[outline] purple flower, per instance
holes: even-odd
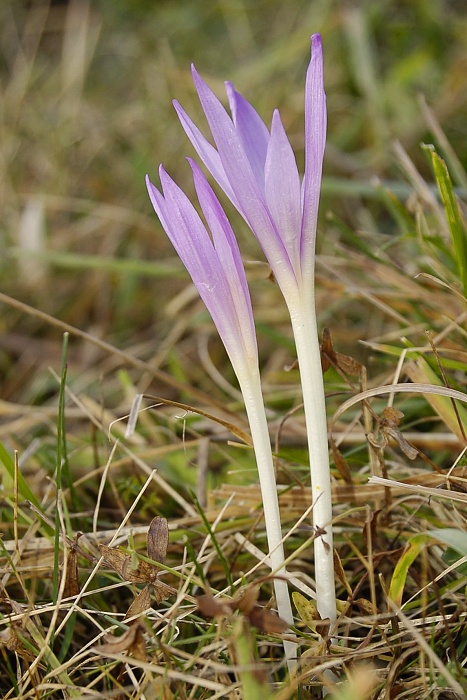
[[[314,264],[317,220],[326,134],[326,101],[324,89],[322,44],[320,35],[316,34],[311,37],[311,59],[307,71],[305,87],[305,172],[301,181],[293,151],[282,124],[279,112],[274,110],[270,131],[254,109],[228,82],[226,87],[231,117],[193,67],[193,78],[215,145],[210,144],[178,103],[173,103],[183,127],[203,163],[248,224],[261,246],[288,306],[295,342],[303,392],[310,462],[313,508],[312,515],[315,529],[324,532],[314,540],[317,608],[323,618],[336,619],[336,609],[333,558],[332,505],[325,400],[314,304]]]
[[[189,273],[199,293],[211,315],[237,374],[257,367],[258,363],[256,338],[250,297],[243,265],[234,233],[216,196],[197,164],[189,159],[192,170],[195,187],[200,205],[211,235],[194,207],[184,193],[161,166],[159,171],[162,188],[162,194],[147,177],[146,182],[151,201],[164,229]]]
[[[292,624],[293,616],[285,574],[281,522],[269,432],[261,389],[256,339],[250,298],[244,269],[235,236],[224,212],[212,189],[197,164],[189,160],[199,202],[207,227],[187,197],[161,166],[160,171],[162,193],[147,179],[147,187],[154,208],[167,234],[188,271],[214,322],[228,354],[240,385],[250,426],[253,445],[259,474],[271,567],[279,576],[274,582],[279,613],[288,624]],[[289,664],[296,651],[295,644],[284,641]]]
[[[184,129],[204,164],[241,214],[257,238],[287,301],[291,301],[296,291],[307,296],[314,293],[314,256],[318,208],[326,134],[326,101],[323,82],[323,62],[321,36],[315,33],[311,40],[311,58],[307,72],[305,90],[305,172],[301,183],[294,154],[282,124],[279,112],[274,111],[270,132],[250,103],[237,93],[231,83],[225,83],[232,117],[228,114],[220,102],[193,67],[193,79],[216,147],[211,146],[177,101],[174,105]]]

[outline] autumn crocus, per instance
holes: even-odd
[[[305,90],[305,175],[300,178],[293,150],[286,134],[278,110],[274,112],[269,130],[253,107],[236,91],[231,83],[225,83],[231,116],[193,67],[192,72],[197,92],[209,126],[215,146],[208,141],[178,103],[174,104],[183,127],[203,163],[248,224],[260,244],[288,306],[295,340],[301,379],[308,439],[313,503],[313,521],[317,535],[314,543],[317,605],[322,618],[336,619],[335,587],[333,566],[332,511],[327,427],[315,308],[314,267],[316,230],[326,132],[326,101],[323,83],[323,61],[321,37],[315,33],[311,40],[311,58],[306,75]]]
[[[216,326],[236,374],[245,403],[259,474],[271,567],[279,577],[285,574],[280,514],[271,447],[261,388],[256,337],[250,297],[243,265],[235,236],[224,212],[212,189],[197,164],[189,159],[198,199],[207,227],[188,198],[161,166],[159,171],[162,191],[158,190],[147,177],[148,191],[154,208],[164,229],[189,273]],[[293,618],[286,580],[276,577],[274,584],[279,614],[291,625]],[[287,648],[288,655],[295,650],[290,643]]]

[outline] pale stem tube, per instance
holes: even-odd
[[[314,556],[317,608],[322,618],[329,618],[332,627],[337,619],[333,551],[332,512],[332,501],[326,409],[316,317],[313,298],[311,304],[300,301],[289,308],[295,341],[300,374],[303,396],[309,454],[313,510],[312,511],[314,529],[319,532],[324,529],[323,534],[318,534],[314,541]]]
[[[285,578],[274,578],[274,588],[279,614],[289,625],[293,625],[293,616],[286,575],[282,530],[276,480],[270,439],[261,386],[259,372],[244,373],[242,377],[237,374],[244,400],[249,423],[258,471],[263,504],[267,540],[272,571],[278,577]],[[284,640],[284,647],[289,668],[293,668],[296,655],[296,644]]]

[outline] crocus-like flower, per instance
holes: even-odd
[[[258,355],[253,316],[249,292],[243,265],[235,236],[224,212],[211,187],[195,162],[190,159],[195,187],[203,213],[212,235],[212,239],[196,210],[187,197],[161,166],[160,174],[163,196],[147,178],[147,185],[152,204],[166,232],[182,261],[189,272],[198,291],[213,319],[236,373],[242,374],[258,366]]]
[[[231,117],[193,67],[193,78],[215,145],[209,142],[178,103],[174,105],[183,127],[203,163],[248,224],[260,244],[288,306],[295,339],[303,392],[310,460],[314,524],[319,534],[315,541],[315,566],[318,609],[322,616],[334,621],[336,616],[332,538],[332,507],[326,418],[314,299],[314,263],[317,220],[326,132],[326,101],[323,83],[323,60],[321,36],[313,35],[311,42],[311,59],[307,71],[305,87],[305,172],[301,182],[293,151],[282,124],[278,110],[274,112],[270,131],[252,106],[227,82],[226,87]]]
[[[251,303],[244,268],[234,233],[216,196],[197,164],[190,160],[195,187],[201,209],[210,233],[191,202],[161,166],[160,171],[162,193],[147,179],[148,191],[154,208],[167,234],[188,271],[216,326],[230,359],[244,397],[259,474],[271,566],[276,573],[284,575],[284,554],[276,483],[269,434],[261,388],[256,338]],[[293,619],[287,583],[283,578],[276,578],[274,583],[279,613],[290,625]],[[295,652],[295,645],[285,642],[288,659]]]
[[[306,78],[305,113],[305,172],[302,184],[293,151],[282,124],[279,111],[274,112],[270,132],[252,106],[227,81],[226,89],[232,116],[230,117],[220,102],[193,67],[193,79],[215,143],[216,149],[207,141],[176,100],[174,105],[183,127],[204,164],[255,233],[279,285],[285,295],[293,287],[305,287],[310,294],[314,283],[314,255],[318,207],[326,132],[326,101],[323,86],[323,66],[321,37],[315,34],[312,38],[312,55]]]

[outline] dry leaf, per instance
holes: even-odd
[[[67,560],[66,573],[63,596],[66,598],[76,596],[80,593],[80,588],[78,578],[77,549],[78,540],[81,536],[81,532],[75,536],[73,544],[70,548]]]
[[[35,658],[35,654],[31,652],[27,645],[25,645],[24,638],[30,641],[30,636],[27,632],[21,631],[21,638],[17,633],[15,629],[11,627],[0,632],[0,647],[5,646],[8,650],[13,651],[23,659],[29,663],[33,662]]]
[[[112,548],[105,545],[98,545],[104,562],[118,573],[124,580],[134,583],[144,583],[153,585],[154,595],[157,604],[178,592],[176,589],[158,580],[159,567],[144,560],[138,560],[136,568],[132,568],[133,556],[116,548]],[[149,558],[163,565],[167,551],[169,534],[167,520],[157,515],[149,524],[147,539],[147,549]],[[150,592],[147,585],[136,597],[126,614],[127,617],[136,615],[150,607]]]
[[[232,610],[237,610],[243,614],[249,620],[250,624],[265,633],[279,633],[283,632],[289,628],[288,624],[274,612],[257,604],[260,589],[259,585],[249,585],[243,592],[241,596],[233,600],[231,604]]]
[[[99,544],[98,546],[105,563],[117,572],[125,580],[135,583],[154,583],[160,568],[144,560],[139,560],[136,567],[132,567],[133,556],[118,549]],[[162,564],[166,557],[168,542],[168,526],[167,519],[157,516],[151,522],[148,529],[147,542],[147,547],[148,557]]]
[[[202,614],[208,617],[213,617],[228,616],[237,610],[242,613],[252,626],[265,633],[279,633],[283,632],[289,628],[288,624],[274,612],[266,608],[261,607],[256,603],[259,592],[259,586],[250,586],[237,598],[230,600],[215,598],[209,593],[198,597],[197,600],[199,609]]]
[[[13,628],[9,627],[0,631],[0,646],[5,646],[8,650],[13,651],[19,652],[22,648],[22,644],[18,636]]]
[[[119,637],[111,635],[106,636],[107,643],[100,645],[98,648],[101,654],[120,654],[126,652],[136,658],[145,661],[147,657],[143,633],[145,628],[136,620],[124,634]]]
[[[381,421],[381,426],[384,427],[398,428],[401,420],[404,416],[403,412],[393,407],[386,407],[383,411],[383,417]]]
[[[329,328],[323,328],[322,340],[320,348],[321,354],[321,364],[323,373],[326,372],[329,367],[332,366],[344,373],[354,376],[359,376],[363,367],[358,361],[351,357],[335,351],[332,342],[331,333]]]
[[[351,473],[350,468],[347,462],[335,443],[333,439],[331,439],[331,448],[335,465],[339,472],[342,478],[346,484],[353,486],[353,482]]]
[[[243,591],[241,595],[237,597],[232,601],[231,606],[234,611],[236,609],[248,616],[251,611],[257,604],[259,593],[259,586],[255,585],[250,585]]]
[[[148,557],[152,560],[163,564],[165,560],[167,552],[169,537],[169,532],[167,520],[162,517],[156,516],[151,522],[148,529],[147,540],[147,549]]]
[[[112,548],[105,545],[99,544],[99,549],[105,563],[117,572],[124,580],[135,583],[152,583],[156,578],[158,572],[158,568],[143,560],[138,561],[137,567],[132,569],[132,556],[116,548]]]
[[[151,600],[150,585],[148,584],[140,591],[128,609],[125,615],[125,619],[127,619],[142,614],[146,611],[151,607]]]
[[[247,615],[247,618],[252,626],[263,632],[271,634],[278,634],[286,631],[289,627],[288,623],[271,610],[255,605]]]
[[[350,597],[353,594],[352,589],[348,581],[339,554],[335,548],[333,551],[333,558],[334,570],[337,577],[341,584],[342,584]]]
[[[307,649],[301,654],[300,661],[300,668],[302,672],[310,672],[313,668],[321,663],[328,654],[328,644],[322,640],[307,640]]]
[[[158,604],[172,595],[175,595],[179,592],[175,588],[156,579],[153,583],[153,588],[154,598]]]
[[[377,615],[378,611],[370,601],[362,598],[359,598],[355,600],[354,599],[353,604],[359,608],[363,615],[369,615],[373,616]]]
[[[398,428],[400,422],[404,415],[400,410],[392,407],[386,407],[383,411],[383,417],[380,422],[380,429],[386,440],[391,438],[397,443],[404,454],[411,460],[415,459],[419,453],[419,450],[412,446],[405,438]]]
[[[224,599],[215,598],[209,593],[200,595],[196,598],[200,612],[207,617],[214,617],[227,616],[232,613],[232,609],[231,602]]]

